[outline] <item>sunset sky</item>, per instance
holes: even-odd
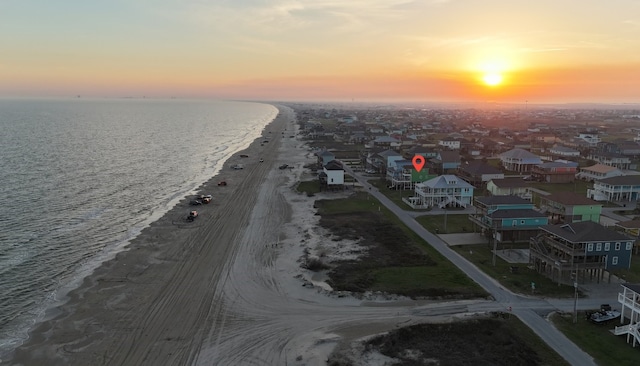
[[[290,100],[372,100],[542,102],[640,102],[640,0],[543,0],[531,1],[509,0],[121,0],[0,0],[0,96],[92,96],[209,97],[231,99]]]

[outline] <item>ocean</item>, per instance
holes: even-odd
[[[81,281],[103,262],[112,258],[145,227],[162,216],[179,201],[217,173],[227,158],[248,146],[277,115],[275,106],[257,103],[196,100],[106,99],[17,99],[0,101],[0,230],[0,359],[27,338],[29,328],[44,317],[46,310],[61,304],[68,292],[79,285]]]

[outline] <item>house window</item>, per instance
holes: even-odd
[[[596,246],[596,251],[601,251],[602,249],[602,243],[597,243]]]
[[[626,245],[626,250],[631,250],[632,248],[632,242],[627,242]]]
[[[618,251],[620,250],[621,244],[618,242],[616,242],[615,245],[615,250]]]
[[[610,243],[605,243],[604,246],[605,251],[609,251],[610,249]]]
[[[587,247],[587,251],[591,252],[592,250],[593,252],[593,243],[589,243]]]
[[[618,258],[619,257],[615,256],[613,257],[612,258],[612,265],[617,265],[618,263]]]

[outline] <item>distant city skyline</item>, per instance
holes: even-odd
[[[161,0],[63,1],[24,0],[0,2],[0,97],[57,96],[120,97],[188,97],[259,100],[350,101],[404,101],[504,103],[640,103],[640,0],[618,0],[614,2],[565,0],[516,1],[428,0],[268,0]]]

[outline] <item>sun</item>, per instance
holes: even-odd
[[[502,83],[503,79],[502,75],[498,73],[486,73],[482,78],[483,82],[487,85],[492,87],[498,85]]]

